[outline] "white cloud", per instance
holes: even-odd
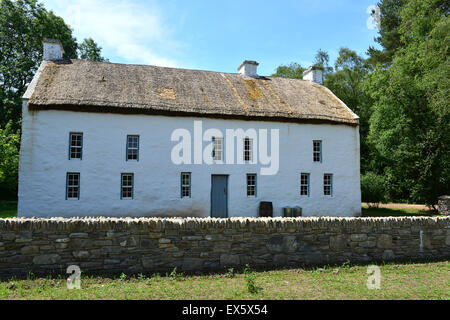
[[[145,5],[127,0],[73,0],[69,2],[59,0],[48,0],[43,2],[47,9],[51,9],[65,20],[74,30],[75,34],[79,40],[91,36],[103,49],[104,56],[108,57],[107,53],[111,53],[128,63],[143,64],[175,67],[180,64],[172,56],[178,51],[180,44],[172,40],[172,33],[170,28],[164,20],[163,14],[154,1],[145,1]]]

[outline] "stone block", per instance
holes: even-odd
[[[392,236],[387,234],[381,234],[378,238],[377,243],[377,247],[380,248],[385,248],[383,249],[391,248],[392,246]]]
[[[72,253],[74,257],[80,259],[84,259],[88,258],[90,254],[89,253],[88,251],[75,251]]]
[[[343,235],[337,235],[335,236],[331,236],[330,239],[329,244],[330,250],[335,251],[343,251],[347,246],[347,240],[345,236]]]
[[[26,246],[21,248],[21,254],[35,254],[39,253],[39,247],[37,246]]]
[[[377,243],[374,241],[363,241],[365,242],[360,242],[359,245],[360,247],[367,248],[371,248],[376,247]]]
[[[350,238],[352,242],[353,241],[366,241],[367,239],[367,234],[351,234]]]
[[[223,254],[221,255],[220,256],[220,265],[225,266],[229,266],[238,265],[240,264],[240,260],[238,255]]]
[[[90,236],[86,233],[83,233],[79,232],[81,233],[71,233],[69,236],[69,238],[87,238]]]
[[[393,251],[391,250],[385,250],[382,255],[382,259],[387,261],[395,259],[395,255]]]
[[[34,257],[33,259],[33,263],[37,265],[47,265],[59,263],[61,261],[61,257],[57,254],[45,254],[43,255],[39,255]]]

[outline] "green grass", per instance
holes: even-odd
[[[390,217],[413,216],[429,216],[427,217],[441,216],[433,211],[426,211],[415,209],[410,209],[388,208],[369,208],[366,206],[362,206],[362,217]]]
[[[362,217],[384,217],[415,216],[440,216],[436,212],[428,211],[423,211],[415,209],[409,209],[387,208],[369,208],[366,206],[362,206]],[[17,216],[17,201],[0,201],[0,218],[11,218]]]
[[[343,265],[339,267],[328,267],[312,269],[296,269],[256,272],[248,270],[244,273],[230,273],[196,276],[186,276],[182,274],[162,276],[157,275],[128,277],[124,275],[114,278],[82,276],[80,289],[67,289],[65,278],[30,278],[23,280],[11,279],[0,283],[0,299],[171,299],[186,299],[190,300],[215,299],[378,299],[450,299],[450,261],[443,262],[379,265],[381,270],[381,290],[367,289],[367,266],[355,266]]]
[[[0,218],[12,218],[17,216],[17,201],[0,201]]]

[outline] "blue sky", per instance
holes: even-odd
[[[378,31],[367,26],[368,15],[367,8],[371,5],[376,4],[377,0],[280,0],[276,1],[256,0],[208,0],[149,0],[145,1],[119,0],[41,0],[47,9],[52,10],[74,28],[74,34],[80,42],[85,37],[92,37],[103,49],[103,55],[112,62],[136,64],[146,64],[226,72],[234,73],[241,62],[246,59],[259,61],[260,65],[258,71],[260,75],[271,75],[279,65],[297,62],[306,67],[312,64],[315,54],[319,48],[328,52],[332,61],[336,59],[340,47],[348,47],[364,55],[369,45],[376,45],[373,40]]]

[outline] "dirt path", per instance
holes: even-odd
[[[407,209],[424,210],[428,210],[427,206],[419,204],[403,204],[389,203],[387,204],[380,204],[379,207],[382,208],[401,209]],[[366,202],[362,204],[365,206],[367,206]]]

